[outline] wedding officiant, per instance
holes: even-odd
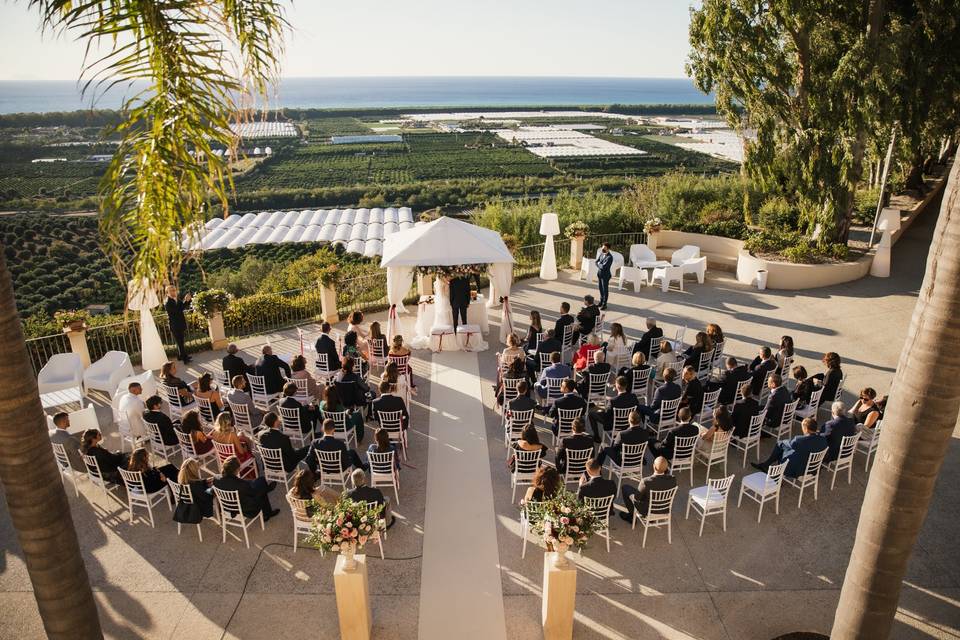
[[[470,293],[470,285],[468,279],[461,275],[457,275],[449,281],[449,297],[452,310],[454,333],[456,331],[459,324],[467,324],[467,313],[471,298]]]

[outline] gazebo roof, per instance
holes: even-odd
[[[392,234],[383,240],[381,267],[402,266],[452,266],[474,264],[513,263],[514,259],[498,232],[471,224],[451,217],[441,217],[434,221]]]

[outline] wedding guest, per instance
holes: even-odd
[[[229,456],[223,462],[221,469],[223,475],[213,481],[214,487],[224,491],[235,491],[238,495],[240,509],[245,517],[252,518],[262,514],[264,522],[279,514],[279,510],[273,509],[270,503],[268,494],[270,488],[262,476],[250,481],[237,477],[242,462],[235,456]]]
[[[527,367],[529,376],[534,379],[541,370],[541,355],[561,352],[562,346],[559,340],[555,336],[553,328],[547,330],[547,337],[538,343],[536,349],[531,356],[527,358]]]
[[[589,392],[589,383],[591,376],[607,376],[604,378],[605,384],[609,382],[609,378],[612,371],[612,367],[606,360],[605,354],[601,348],[593,351],[591,355],[592,359],[592,363],[579,373],[580,377],[580,382],[578,386],[578,391],[582,396],[587,397]]]
[[[523,361],[525,365],[524,359],[526,355],[522,347],[520,340],[516,334],[511,332],[507,337],[506,342],[506,346],[500,354],[500,363],[509,363],[516,359]]]
[[[186,405],[194,402],[192,391],[190,386],[176,375],[178,373],[176,362],[172,361],[167,361],[161,368],[160,381],[167,386],[176,389],[181,399],[181,404]]]
[[[844,403],[840,401],[834,401],[831,406],[831,418],[820,428],[819,433],[828,440],[828,452],[824,460],[825,464],[835,461],[839,455],[843,437],[852,436],[858,432],[858,425],[855,419],[847,415]]]
[[[289,365],[273,353],[271,345],[264,345],[261,350],[262,354],[255,365],[256,369],[256,375],[263,377],[267,394],[275,394],[280,392],[283,388],[286,379],[290,377],[291,373]]]
[[[573,316],[570,313],[570,304],[565,301],[560,304],[560,314],[554,326],[554,334],[557,339],[562,342],[565,335],[565,328],[574,324],[575,320]]]
[[[343,340],[344,344],[342,352],[343,360],[348,358],[352,359],[354,365],[359,365],[359,370],[357,373],[361,376],[365,376],[368,368],[367,359],[367,355],[359,346],[359,337],[357,333],[353,331],[348,331],[344,336]],[[351,367],[351,372],[353,372],[353,367]],[[341,365],[341,369],[345,368]]]
[[[214,504],[213,493],[210,487],[212,481],[201,478],[199,461],[195,458],[189,457],[183,461],[176,479],[177,484],[189,486],[192,500],[190,504],[182,500],[180,496],[175,496],[177,503],[174,511],[173,520],[182,524],[200,524],[204,518],[213,517],[214,513]]]
[[[386,521],[386,528],[388,529],[392,527],[394,523],[394,517],[391,510],[389,497],[386,497],[379,488],[369,486],[368,484],[366,471],[362,469],[355,469],[351,474],[351,481],[354,488],[347,492],[346,496],[350,499],[359,502],[368,503],[375,503],[381,507],[380,517]]]
[[[641,389],[646,389],[645,384],[653,374],[652,368],[647,365],[645,355],[640,351],[636,351],[632,353],[631,362],[631,366],[621,368],[617,373],[618,377],[624,377],[626,382],[626,389],[634,389],[634,377],[639,376],[644,379],[637,384],[645,385]]]
[[[293,476],[290,489],[287,497],[302,500],[313,500],[319,508],[335,504],[339,499],[339,495],[334,489],[319,483],[315,472],[308,468],[301,468]],[[305,510],[299,506],[295,507],[291,504],[295,518],[302,521],[311,519],[316,507],[309,507]]]
[[[663,374],[667,367],[680,359],[674,354],[671,342],[667,340],[662,340],[660,350],[654,368],[657,381],[663,381]]]
[[[584,305],[578,313],[576,317],[577,323],[574,330],[574,345],[579,340],[588,335],[593,333],[600,315],[601,311],[595,301],[593,296],[588,294],[583,297]]]
[[[777,363],[776,372],[783,376],[788,372],[783,371],[783,366],[787,358],[793,358],[794,354],[794,342],[792,336],[785,335],[781,338],[779,350],[776,355],[776,361]]]
[[[352,356],[345,356],[340,370],[336,373],[333,379],[333,385],[338,391],[341,400],[344,405],[352,409],[358,409],[366,406],[373,400],[373,394],[363,374],[356,371],[355,362]]]
[[[208,372],[204,372],[195,383],[195,388],[193,396],[210,401],[213,419],[223,410],[224,406],[219,390],[213,384],[213,376]]]
[[[227,379],[232,381],[235,376],[244,376],[248,373],[254,372],[253,367],[245,362],[242,357],[238,355],[239,351],[237,345],[230,343],[227,348],[227,354],[222,360],[222,369],[227,375]]]
[[[749,434],[749,426],[752,418],[759,414],[760,410],[758,401],[753,397],[752,390],[752,385],[749,383],[743,383],[740,388],[740,399],[735,403],[732,415],[732,421],[734,425],[734,430],[733,435],[739,438],[746,438]]]
[[[380,396],[372,403],[372,414],[379,424],[381,419],[380,414],[388,412],[401,412],[401,428],[405,430],[409,427],[410,416],[404,399],[396,394],[396,385],[389,382],[389,380],[381,380],[379,387]]]
[[[378,428],[374,433],[374,441],[368,447],[367,451],[369,464],[369,453],[387,453],[392,451],[394,454],[394,464],[397,471],[401,471],[401,463],[397,446],[390,439],[389,432],[382,428]]]
[[[555,496],[561,485],[561,475],[555,467],[548,465],[541,465],[537,470],[531,482],[532,483],[521,500],[521,505],[533,502],[541,502]]]
[[[100,446],[103,438],[101,432],[97,429],[88,429],[82,433],[80,448],[80,454],[91,456],[96,459],[102,478],[107,481],[117,484],[121,484],[121,479],[117,470],[127,465],[128,456],[121,452],[111,452]]]
[[[340,368],[341,364],[337,344],[331,335],[332,326],[327,322],[321,323],[321,334],[316,341],[315,348],[317,354],[326,356],[326,369],[322,368],[319,358],[316,366],[318,370],[333,371]]]
[[[291,362],[292,379],[303,379],[307,380],[307,394],[310,399],[317,399],[320,395],[320,389],[315,379],[310,372],[308,372],[306,367],[307,361],[303,355],[296,355]]]
[[[734,403],[737,398],[737,394],[742,384],[751,380],[752,376],[746,365],[739,364],[736,358],[731,356],[726,358],[724,371],[720,376],[718,382],[712,383],[707,385],[707,390],[712,391],[719,388],[720,392],[718,399],[719,404],[729,405]]]
[[[705,327],[705,332],[714,346],[721,342],[725,342],[725,338],[722,330],[718,324],[710,323]]]
[[[68,432],[70,425],[69,414],[61,411],[54,415],[52,419],[55,426],[55,430],[50,435],[51,442],[63,445],[67,457],[71,468],[76,471],[86,472],[86,468],[79,452],[80,446],[80,442],[77,437]]]
[[[145,425],[143,421],[143,416],[146,411],[146,405],[143,396],[143,388],[139,382],[130,382],[125,393],[121,397],[118,403],[118,413],[121,421],[125,420],[131,435],[137,438],[147,437],[148,433]]]
[[[229,444],[233,446],[234,451],[234,455],[240,464],[244,464],[253,458],[250,444],[245,435],[238,433],[234,425],[234,422],[231,414],[224,412],[217,416],[215,423],[215,427],[209,436],[216,442],[222,444]],[[249,475],[255,475],[255,469],[251,466],[247,473]]]
[[[146,411],[143,415],[143,419],[146,423],[150,423],[156,425],[161,436],[164,445],[171,446],[178,445],[179,441],[174,430],[174,423],[169,416],[161,411],[163,401],[160,396],[155,395],[148,398],[145,403]]]
[[[547,398],[548,389],[546,380],[549,378],[556,379],[566,379],[572,377],[573,373],[569,365],[561,362],[561,353],[558,351],[550,353],[550,365],[541,371],[540,376],[535,386],[536,393],[542,398]]]
[[[388,355],[398,357],[407,357],[411,356],[411,350],[406,346],[402,335],[398,334],[393,337]],[[406,375],[412,394],[416,396],[416,386],[412,372],[412,366],[408,363],[406,370]]]
[[[641,337],[633,348],[633,353],[641,352],[647,358],[649,358],[651,344],[655,342],[658,344],[662,342],[663,332],[661,328],[657,326],[657,322],[655,318],[651,317],[647,317],[645,321],[647,331],[643,333]]]
[[[529,316],[530,321],[525,340],[525,350],[528,352],[536,352],[538,347],[539,342],[538,335],[544,332],[540,311],[532,309]]]
[[[841,367],[841,358],[836,352],[828,352],[824,354],[822,361],[826,368],[825,372],[814,375],[813,378],[819,381],[823,387],[823,392],[820,399],[825,402],[831,402],[837,399],[837,393],[843,378],[843,373]]]
[[[577,493],[577,498],[582,501],[586,498],[603,498],[615,496],[617,491],[617,484],[610,479],[602,477],[602,464],[596,459],[590,459],[587,463],[584,474],[580,480]],[[611,502],[610,511],[614,510]]]
[[[507,371],[504,375],[496,392],[496,401],[498,405],[503,405],[505,394],[505,389],[508,384],[517,385],[519,381],[526,380],[527,374],[525,363],[523,359],[518,358],[511,361]]]
[[[803,409],[809,404],[812,393],[816,386],[814,379],[809,377],[805,368],[800,365],[795,365],[792,369],[791,373],[796,383],[793,393],[793,398],[799,401],[797,409]]]
[[[872,429],[876,424],[880,416],[880,410],[876,402],[876,391],[870,387],[866,387],[860,390],[859,396],[857,401],[851,409],[850,414],[857,423],[863,425],[863,429]]]
[[[594,439],[589,435],[585,433],[585,423],[582,417],[578,417],[573,420],[572,427],[572,434],[561,438],[556,451],[556,467],[561,475],[565,474],[566,469],[567,451],[579,451],[588,450],[593,451],[594,443]]]
[[[283,389],[283,397],[278,406],[285,409],[295,409],[298,413],[300,431],[304,434],[313,432],[320,418],[320,411],[312,404],[303,404],[296,397],[298,390],[297,385],[293,382],[288,382]]]
[[[584,369],[593,361],[592,354],[600,349],[600,340],[598,334],[589,334],[589,336],[584,344],[582,344],[574,356],[571,365],[576,372]]]
[[[681,397],[680,407],[685,407],[689,408],[694,418],[698,418],[703,407],[704,393],[704,389],[702,384],[698,378],[695,366],[685,366],[682,372],[683,391]]]
[[[615,322],[610,324],[610,332],[606,343],[602,345],[611,359],[616,356],[629,353],[626,336],[621,323]]]
[[[191,409],[183,414],[179,427],[180,431],[190,436],[194,449],[196,455],[201,456],[210,452],[213,448],[213,442],[205,433],[203,429],[199,411],[196,409]]]
[[[510,456],[507,463],[510,470],[512,471],[514,467],[516,457],[515,452],[519,450],[522,451],[539,451],[541,460],[545,457],[547,452],[547,446],[540,443],[539,437],[536,429],[532,424],[528,424],[521,432],[520,438],[511,444],[511,448],[515,451]]]
[[[762,346],[759,350],[759,354],[751,363],[749,367],[752,375],[752,392],[754,396],[759,396],[769,374],[775,371],[777,364],[776,360],[773,356],[771,349],[767,346]]]
[[[362,325],[364,318],[364,314],[360,311],[354,311],[349,316],[347,328],[347,333],[352,332],[357,333],[357,348],[368,355],[368,344],[367,342],[368,332]]]
[[[241,375],[237,375],[231,379],[232,389],[226,395],[226,400],[228,405],[242,405],[246,407],[251,423],[251,427],[262,422],[263,412],[254,404],[251,396],[247,393],[248,383],[246,377]]]
[[[765,473],[771,465],[786,462],[785,476],[791,478],[797,478],[805,472],[808,460],[810,455],[829,448],[829,444],[826,438],[818,433],[816,420],[812,418],[802,420],[802,434],[789,440],[783,440],[776,443],[767,459],[760,463],[750,463],[753,467]]]
[[[362,442],[364,437],[364,422],[362,414],[356,411],[352,411],[342,402],[337,386],[330,386],[325,389],[324,399],[319,405],[320,415],[326,418],[330,418],[329,414],[342,413],[346,413],[345,424],[347,430],[354,430],[356,434],[357,442]]]
[[[694,344],[687,348],[684,352],[685,359],[684,364],[685,367],[690,366],[694,367],[695,371],[699,371],[701,356],[705,354],[711,356],[714,350],[714,344],[706,332],[697,332]]]
[[[148,449],[141,447],[136,449],[131,453],[127,466],[128,471],[141,473],[145,490],[149,494],[157,492],[167,488],[166,478],[173,480],[178,477],[179,470],[175,465],[168,463],[158,468],[154,468],[150,463]]]
[[[382,366],[382,360],[385,358],[388,351],[387,346],[387,339],[381,330],[381,326],[379,322],[371,322],[369,329],[369,333],[367,340],[368,351],[371,361],[375,358],[379,358],[381,362],[378,366]]]
[[[260,447],[279,450],[284,471],[288,473],[294,470],[307,454],[309,447],[294,448],[290,437],[281,431],[282,424],[278,416],[272,412],[268,412],[264,417],[264,428],[257,435]]]
[[[628,522],[633,522],[635,509],[644,517],[648,515],[650,507],[650,495],[652,491],[664,491],[677,487],[677,479],[669,473],[669,461],[667,457],[659,456],[653,462],[653,474],[642,479],[637,488],[624,484],[621,490],[621,497],[627,509],[626,513],[621,512],[620,517]]]
[[[323,421],[322,428],[323,435],[312,442],[310,446],[310,451],[307,456],[307,464],[315,473],[318,468],[318,460],[317,451],[339,451],[342,471],[352,466],[356,468],[369,469],[368,465],[364,463],[356,450],[348,449],[345,441],[335,437],[336,428],[333,419],[328,418]]]

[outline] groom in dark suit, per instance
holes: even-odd
[[[469,281],[460,275],[450,280],[450,303],[452,308],[453,324],[455,332],[459,324],[467,324],[467,310],[470,303],[470,288]]]

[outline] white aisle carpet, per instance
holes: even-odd
[[[431,408],[419,621],[419,639],[430,640],[444,638],[497,640],[506,638],[494,505],[477,353],[441,352],[432,356],[430,398]]]

